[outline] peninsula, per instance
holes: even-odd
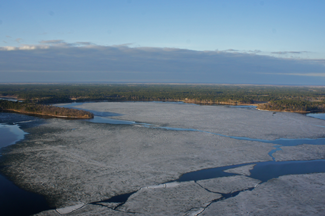
[[[0,111],[14,112],[24,114],[35,115],[39,115],[59,118],[80,119],[90,119],[94,117],[94,115],[90,112],[85,111],[81,110],[65,108],[57,107],[49,105],[45,105],[26,102],[16,102],[4,100],[0,100]]]

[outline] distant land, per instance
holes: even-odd
[[[49,104],[70,102],[101,101],[175,101],[205,105],[255,105],[259,109],[263,110],[293,112],[301,113],[320,112],[325,112],[325,88],[317,86],[282,86],[260,85],[222,85],[178,84],[45,84],[0,84],[0,97],[10,97],[25,101],[32,104]]]

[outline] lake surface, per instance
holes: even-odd
[[[14,184],[4,176],[0,175],[0,215],[7,215],[5,216],[14,215],[29,215],[33,214],[50,209],[47,203],[45,198],[41,195],[26,191],[20,188]]]
[[[9,125],[2,123],[0,123],[0,135],[1,139],[0,148],[13,144],[20,140],[24,139],[25,132],[19,128],[19,126],[15,124],[16,125]]]
[[[0,215],[28,215],[50,209],[44,197],[40,195],[26,191],[18,187],[5,177],[0,174]],[[268,153],[274,159],[272,155],[276,151],[281,150],[281,146],[295,146],[304,144],[317,145],[325,145],[325,138],[311,139],[284,139],[270,140],[254,139],[247,137],[226,136],[222,134],[212,133],[208,131],[204,131],[191,128],[177,128],[156,126],[143,122],[127,121],[109,118],[113,116],[118,116],[121,114],[109,112],[101,112],[90,110],[86,110],[91,112],[95,115],[94,119],[77,121],[87,121],[91,123],[98,124],[127,125],[144,127],[154,129],[181,131],[187,131],[203,133],[207,133],[239,140],[255,141],[274,144],[275,149]],[[314,160],[312,161],[286,161],[280,162],[272,161],[253,163],[257,165],[251,171],[250,177],[261,180],[263,182],[270,180],[268,179],[276,178],[283,175],[294,174],[304,174],[321,172],[325,172],[325,160]],[[37,123],[35,123],[41,118],[12,113],[0,113],[0,148],[14,144],[23,139],[26,134],[23,129]],[[223,172],[225,170],[249,164],[237,164],[237,165],[200,170],[183,174],[179,179],[173,180],[178,182],[187,181],[194,181],[236,175],[238,174]],[[102,202],[124,202],[136,191],[131,193],[118,195]],[[325,114],[308,114],[307,116],[323,119],[325,119]],[[84,103],[70,103],[62,106],[65,107],[73,107]],[[230,106],[229,108],[236,108],[253,109],[256,107],[234,107]]]
[[[206,169],[196,171],[183,174],[180,178],[166,183],[179,182],[196,181],[224,177],[239,175],[234,173],[224,172],[226,170],[236,168],[243,166],[254,164],[254,168],[250,172],[249,178],[250,177],[261,181],[261,183],[266,182],[271,179],[279,177],[285,175],[300,174],[321,173],[325,172],[325,160],[313,160],[309,161],[284,161],[280,162],[270,161],[265,162],[249,163]],[[135,191],[130,193],[118,195],[111,198],[107,200],[103,200],[99,202],[112,202],[125,203],[131,195],[138,191]],[[227,194],[222,194],[225,199],[233,197],[239,194],[242,191],[238,191]],[[255,188],[249,188],[249,190],[253,190]],[[93,204],[100,203],[98,202],[94,202]]]
[[[297,174],[304,174],[325,172],[325,160],[297,161],[286,161],[276,162],[272,154],[277,151],[281,150],[281,146],[296,146],[304,144],[315,145],[325,145],[325,138],[309,139],[311,138],[299,139],[286,139],[282,138],[274,140],[255,139],[247,137],[228,136],[226,135],[199,130],[192,128],[179,128],[155,126],[154,125],[142,122],[138,122],[119,120],[108,118],[111,116],[120,116],[117,113],[101,112],[90,110],[86,110],[94,113],[95,117],[93,120],[81,120],[84,121],[89,121],[93,123],[121,124],[126,125],[135,125],[153,129],[157,129],[179,131],[185,131],[207,133],[230,138],[240,140],[254,141],[273,144],[275,148],[268,153],[273,160],[265,162],[251,163],[256,165],[254,167],[250,172],[252,173],[249,177],[265,182],[273,178],[277,178],[284,175]],[[195,181],[237,175],[239,174],[224,172],[225,170],[247,165],[250,164],[239,164],[230,166],[207,169],[200,170],[183,174],[179,179],[174,180],[178,182]],[[100,201],[103,202],[126,202],[129,197],[135,192],[115,196],[108,200]],[[227,106],[230,108],[256,109],[256,106]],[[74,103],[72,104],[64,105],[64,107],[73,107],[84,103]],[[322,119],[323,115],[321,114],[313,114],[309,116]],[[239,191],[234,194],[227,194],[223,197],[229,198],[239,194]],[[249,189],[253,191],[253,188]]]
[[[29,215],[37,213],[46,210],[50,209],[49,205],[47,204],[46,199],[42,196],[22,189],[17,186],[4,176],[0,174],[0,215]],[[0,152],[2,148],[14,144],[19,141],[22,140],[27,133],[20,128],[20,124],[27,124],[35,121],[36,117],[27,116],[19,114],[11,113],[6,113],[0,112]],[[1,173],[1,166],[0,171]]]
[[[140,122],[129,121],[114,119],[108,117],[116,116],[120,116],[121,114],[109,112],[101,112],[93,110],[81,109],[94,113],[94,119],[81,120],[84,121],[88,121],[94,123],[102,123],[120,125],[133,125],[140,126],[148,128],[170,130],[179,131],[183,131],[202,132],[230,138],[240,140],[254,141],[274,144],[274,149],[269,152],[270,157],[275,161],[273,154],[277,151],[281,150],[281,146],[295,146],[304,144],[317,145],[325,145],[325,138],[309,139],[310,138],[302,139],[286,139],[282,138],[274,140],[252,139],[254,138],[245,137],[229,136],[221,134],[209,132],[210,131],[204,131],[191,128],[183,128],[163,127],[155,126],[151,124]],[[61,107],[69,108],[82,109],[75,106],[85,104],[83,103],[69,103],[71,104],[59,105]],[[230,106],[226,105],[226,107],[233,108],[252,109],[256,109],[256,106]],[[321,119],[325,118],[325,113],[318,114],[306,114],[308,116]],[[185,103],[181,102],[155,102],[158,103],[169,103],[180,104],[185,105]],[[142,103],[154,103],[152,102],[139,102]],[[191,103],[186,105],[192,105]]]

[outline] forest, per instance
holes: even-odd
[[[49,105],[45,105],[32,103],[24,102],[16,102],[4,100],[0,100],[0,111],[5,111],[21,113],[25,114],[38,115],[49,116],[53,117],[66,118],[71,118],[86,119],[93,118],[93,114],[89,112],[81,110],[65,108],[57,107]]]
[[[276,101],[271,101],[267,103],[258,105],[258,108],[263,110],[278,111],[288,111],[293,112],[304,113],[315,112],[313,113],[320,112],[325,112],[325,103],[323,102],[312,102],[308,101],[290,100],[274,100]]]
[[[15,97],[30,103],[39,104],[51,104],[64,102],[83,101],[182,101],[186,103],[207,104],[227,104],[232,105],[255,104],[261,109],[298,112],[324,112],[325,96],[325,87],[305,86],[274,86],[252,85],[209,85],[179,84],[2,84],[0,87],[0,97]]]

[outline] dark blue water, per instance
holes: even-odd
[[[13,215],[14,216],[21,215],[21,216],[25,215],[29,215],[33,214],[50,209],[50,208],[46,201],[44,197],[38,194],[26,191],[20,188],[4,177],[4,176],[0,175],[0,215],[7,216]]]
[[[136,192],[132,192],[130,193],[129,193],[118,195],[106,200],[100,201],[103,202],[109,202],[107,203],[113,202],[117,203],[124,202],[126,201],[128,197],[135,193]]]
[[[0,215],[7,215],[5,216],[14,215],[29,215],[37,213],[46,210],[50,209],[49,205],[47,204],[46,199],[42,196],[22,189],[17,186],[5,177],[0,174]],[[37,118],[30,116],[20,115],[22,114],[8,113],[0,112],[0,152],[2,148],[14,144],[18,141],[23,140],[26,133],[20,129],[20,125],[24,125],[24,127],[29,127],[25,124],[30,124],[34,121],[37,121]],[[0,171],[1,173],[1,166]]]
[[[187,173],[184,174],[178,179],[174,181],[180,182],[191,181],[196,181],[208,179],[223,177],[238,175],[233,173],[224,172],[224,170],[230,169],[246,165],[249,165],[249,163],[247,164],[235,165],[220,167],[213,168],[209,169],[205,169]]]
[[[294,174],[303,174],[318,173],[325,172],[325,160],[311,160],[309,161],[286,161],[280,162],[270,161],[264,162],[250,163],[228,166],[214,168],[201,170],[187,173],[183,174],[179,179],[175,180],[179,182],[191,181],[195,181],[216,178],[237,175],[232,173],[224,172],[226,170],[243,166],[252,164],[256,164],[252,170],[250,171],[251,175],[249,177],[265,182],[273,178],[277,178],[280,176]]]
[[[273,161],[256,163],[256,165],[253,170],[250,171],[251,173],[250,177],[257,179],[263,182],[265,182],[273,178],[278,178],[279,176],[295,174],[304,174],[317,173],[321,173],[325,172],[325,160],[313,160],[309,161],[291,161],[275,162]]]

